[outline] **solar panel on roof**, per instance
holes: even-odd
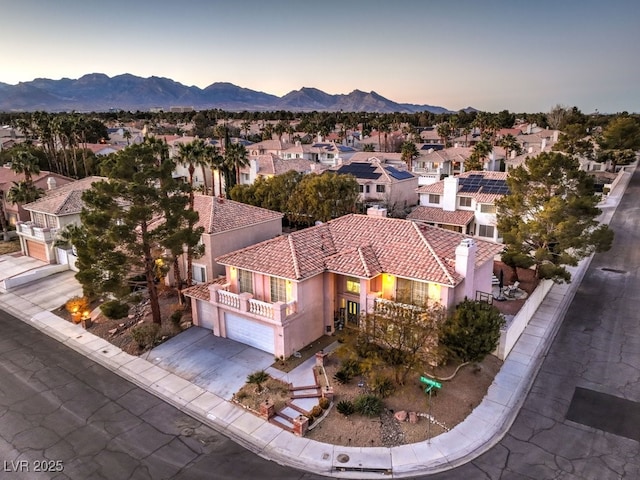
[[[481,186],[471,185],[464,185],[460,188],[459,193],[473,193],[479,191],[480,187]]]
[[[370,164],[366,163],[361,163],[357,162],[346,165],[341,166],[337,171],[338,173],[343,174],[353,174],[356,178],[365,179],[377,179],[381,177],[381,173],[375,172],[375,167]]]
[[[387,166],[389,167],[385,167],[385,169],[394,179],[401,180],[402,180],[414,177],[413,176],[412,174],[406,171],[399,170],[393,167]]]

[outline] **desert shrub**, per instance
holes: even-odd
[[[364,336],[360,336],[356,342],[355,346],[355,350],[358,356],[362,358],[369,358],[374,357],[380,354],[381,349],[376,343],[372,342]]]
[[[385,349],[382,353],[382,358],[387,364],[391,366],[395,366],[404,365],[407,361],[408,353],[397,348],[391,348]]]
[[[342,384],[348,384],[352,377],[346,370],[340,369],[334,374],[333,378],[337,383]]]
[[[373,392],[381,398],[385,398],[392,394],[395,389],[395,385],[393,381],[388,377],[381,375],[376,375],[371,382],[371,388]]]
[[[331,402],[330,401],[328,398],[324,397],[323,397],[319,399],[319,406],[324,410],[325,410],[329,407]]]
[[[354,403],[355,410],[359,413],[363,415],[371,417],[375,416],[380,415],[383,409],[383,403],[381,398],[376,395],[369,394],[365,394],[357,397]]]
[[[319,405],[315,405],[312,409],[310,413],[314,418],[316,418],[322,415],[323,411],[322,407]]]
[[[170,317],[171,322],[175,325],[179,324],[183,314],[183,310],[179,309],[173,312]]]
[[[241,390],[235,394],[237,400],[240,401],[246,398],[247,398],[248,394],[246,391],[242,390]]]
[[[361,374],[362,370],[361,365],[357,360],[349,359],[343,361],[341,365],[341,369],[348,373],[352,377],[353,377]]]
[[[124,317],[128,315],[129,310],[129,306],[127,304],[119,302],[118,300],[110,300],[100,305],[100,309],[104,315],[110,319],[119,319]]]
[[[131,329],[130,333],[132,337],[138,344],[140,348],[145,348],[153,346],[160,330],[160,326],[154,323],[144,323]]]
[[[341,400],[343,401],[338,402],[336,406],[337,411],[341,414],[347,416],[351,415],[351,414],[355,413],[355,408],[354,404],[350,401],[346,400]]]
[[[441,342],[449,352],[464,362],[480,362],[489,354],[497,348],[500,337],[500,332],[505,323],[505,318],[496,307],[485,302],[465,300],[457,306],[453,315],[444,322],[442,329]]]

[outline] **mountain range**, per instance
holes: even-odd
[[[328,94],[318,89],[305,87],[288,93],[282,97],[241,87],[225,82],[216,82],[203,89],[195,86],[186,86],[171,79],[154,76],[147,78],[126,74],[111,77],[100,73],[86,74],[78,79],[67,79],[54,80],[40,78],[15,85],[0,83],[0,111],[75,111],[79,112],[116,110],[145,111],[153,108],[167,111],[172,107],[192,107],[196,110],[217,109],[232,111],[272,111],[276,110],[299,111],[350,111],[389,113],[398,112],[411,113],[425,111],[436,113],[454,113],[448,109],[438,106],[397,103],[385,98],[373,91],[369,92],[355,90],[348,94]],[[475,110],[470,107],[466,111]]]

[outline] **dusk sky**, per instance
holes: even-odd
[[[77,78],[88,73],[104,73],[110,76],[127,73],[144,77],[159,76],[203,88],[215,82],[226,82],[280,96],[303,87],[315,87],[331,94],[348,93],[353,90],[374,91],[395,102],[437,105],[456,110],[469,106],[486,111],[547,112],[555,105],[576,106],[585,113],[640,112],[640,0],[536,0],[440,0],[339,0],[242,0],[224,1],[186,0],[178,1],[152,0],[95,2],[84,0],[0,0],[0,33],[4,43],[0,57],[0,82],[14,84],[39,78]]]

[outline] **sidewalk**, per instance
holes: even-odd
[[[510,428],[526,397],[544,358],[590,262],[592,257],[583,260],[576,268],[570,269],[573,279],[571,284],[554,285],[526,328],[495,378],[484,400],[463,422],[450,431],[428,441],[391,448],[335,446],[297,437],[228,401],[235,385],[230,382],[244,382],[240,367],[229,374],[220,372],[202,383],[182,372],[175,358],[176,351],[154,349],[147,359],[126,354],[106,341],[36,305],[36,298],[27,299],[10,292],[0,291],[0,307],[22,320],[219,431],[264,458],[305,471],[338,478],[398,478],[431,474],[450,469],[471,461],[498,443]],[[601,205],[603,223],[609,222],[632,174],[626,173],[621,182]],[[306,381],[306,366],[289,374],[288,381],[294,381],[299,374],[301,383]],[[197,329],[189,337],[192,343],[201,340]],[[256,358],[257,363],[267,362],[266,358]],[[252,371],[256,371],[256,364],[251,364]]]

